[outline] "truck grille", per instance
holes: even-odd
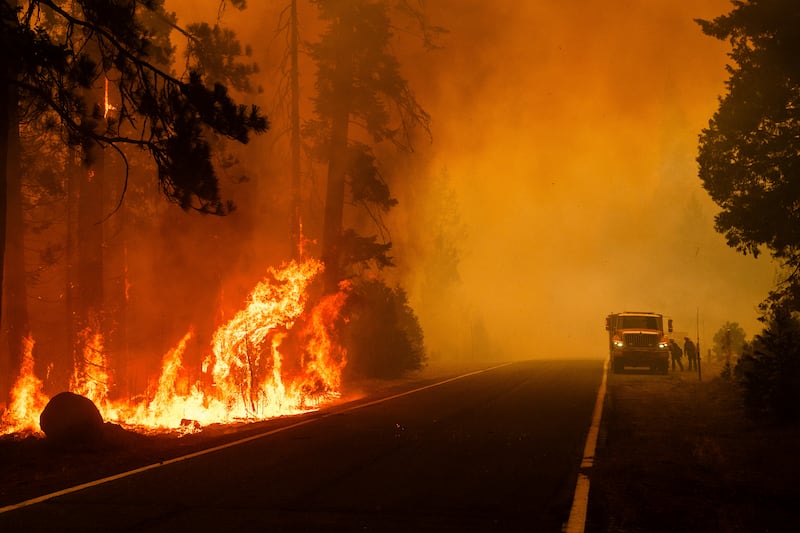
[[[659,339],[658,335],[643,333],[631,333],[629,334],[624,334],[624,340],[625,346],[632,347],[657,347]]]

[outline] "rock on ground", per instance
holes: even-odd
[[[40,426],[48,441],[61,447],[80,447],[97,445],[102,438],[104,421],[98,409],[90,399],[71,392],[62,392],[53,397],[48,403],[40,415]]]

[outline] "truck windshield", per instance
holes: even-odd
[[[659,320],[657,317],[643,316],[620,316],[619,329],[649,329],[660,330]]]

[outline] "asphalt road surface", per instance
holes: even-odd
[[[528,361],[501,366],[448,381],[409,385],[408,390],[382,398],[371,398],[292,420],[253,440],[168,464],[0,514],[0,531],[502,531],[558,532],[566,521],[603,368],[602,360],[582,361]]]

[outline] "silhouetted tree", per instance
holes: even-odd
[[[724,361],[725,365],[721,375],[727,379],[731,377],[732,371],[731,362],[740,355],[745,344],[746,333],[736,322],[726,322],[714,335],[712,341],[712,351],[715,356],[717,361]]]
[[[756,335],[751,345],[746,348],[736,364],[734,374],[738,383],[742,386],[745,402],[755,415],[767,414],[785,420],[800,420],[800,319],[796,313],[783,306],[774,306],[766,320],[766,327],[760,335]]]
[[[300,162],[301,148],[300,113],[299,107],[300,89],[299,50],[300,46],[299,23],[297,0],[291,0],[290,4],[288,25],[289,31],[289,63],[290,95],[291,103],[290,108],[291,184],[290,225],[290,240],[295,258],[299,255],[302,245],[300,241],[302,237],[301,220],[301,166]]]
[[[472,327],[468,320],[464,320],[464,315],[469,313],[470,305],[463,291],[460,270],[466,232],[466,228],[461,220],[458,201],[451,179],[446,171],[437,176],[430,176],[422,186],[426,200],[413,215],[418,219],[417,229],[418,233],[412,236],[415,246],[420,248],[425,257],[419,289],[420,299],[419,313],[424,324],[437,324],[431,331],[426,330],[426,342],[431,359],[444,354],[449,358],[462,356],[472,351]],[[452,309],[460,309],[460,313],[454,313]]]
[[[314,104],[315,119],[304,122],[303,133],[310,140],[312,156],[327,167],[322,228],[321,256],[325,265],[324,282],[326,292],[334,292],[342,279],[354,279],[354,288],[348,304],[349,325],[348,372],[376,377],[393,377],[420,367],[425,359],[422,331],[401,287],[391,288],[367,270],[385,268],[394,264],[390,255],[391,241],[382,217],[397,203],[384,176],[386,169],[377,156],[379,146],[387,145],[402,153],[411,151],[415,129],[420,128],[429,135],[429,116],[419,104],[400,72],[400,64],[391,49],[393,28],[389,10],[408,16],[420,26],[426,45],[440,29],[428,27],[420,10],[404,0],[312,0],[327,27],[318,42],[310,45],[310,54],[317,67]],[[356,213],[347,209],[356,206],[377,231],[375,235],[361,236]]]
[[[163,0],[132,0],[128,2],[98,2],[94,0],[63,2],[52,0],[0,0],[0,42],[3,52],[0,62],[0,108],[0,254],[5,250],[8,132],[15,128],[13,110],[22,101],[54,115],[65,142],[81,149],[88,166],[93,163],[91,146],[101,149],[110,147],[126,160],[122,147],[129,146],[145,149],[155,162],[160,186],[167,198],[184,208],[217,215],[226,214],[233,206],[221,198],[216,174],[212,164],[208,132],[246,143],[251,132],[265,132],[268,123],[257,108],[238,105],[230,98],[224,85],[205,86],[202,74],[190,71],[185,79],[177,79],[158,66],[161,51],[150,30],[141,23],[142,17],[157,13],[164,18]],[[83,92],[97,86],[107,73],[119,98],[114,121],[105,121],[105,110]]]
[[[371,0],[311,0],[318,8],[320,16],[328,25],[319,42],[311,45],[311,55],[317,66],[315,109],[316,119],[306,123],[304,131],[315,143],[314,156],[327,164],[327,173],[322,242],[322,259],[326,266],[326,287],[333,291],[341,279],[352,275],[347,257],[367,258],[380,267],[393,264],[388,254],[391,244],[386,238],[379,242],[377,236],[364,238],[352,229],[345,228],[345,204],[352,203],[366,208],[380,228],[382,224],[380,216],[396,204],[382,175],[371,145],[366,143],[366,138],[375,143],[389,141],[402,150],[410,150],[413,125],[428,129],[429,116],[417,102],[406,81],[400,74],[400,66],[390,47],[392,34],[387,2]],[[353,125],[358,125],[359,133],[354,132]]]
[[[697,20],[705,34],[730,42],[732,64],[728,66],[727,94],[722,95],[717,110],[700,136],[698,161],[700,178],[704,187],[721,209],[715,220],[716,230],[724,234],[730,246],[743,253],[758,256],[763,246],[788,269],[788,284],[795,285],[800,264],[800,154],[800,34],[800,4],[793,0],[736,1],[731,12],[711,20]]]
[[[720,100],[718,109],[701,134],[698,154],[699,174],[704,187],[722,210],[716,217],[715,228],[726,237],[728,245],[743,253],[758,256],[763,246],[781,263],[787,275],[760,305],[766,329],[753,340],[752,350],[741,357],[735,370],[745,392],[745,398],[751,407],[794,417],[798,413],[800,381],[800,329],[796,313],[800,307],[800,202],[800,36],[800,4],[792,0],[735,1],[731,12],[711,20],[698,20],[703,32],[718,39],[730,41],[732,64],[728,66],[727,92]]]
[[[29,322],[25,273],[25,252],[23,212],[21,148],[17,114],[17,91],[10,88],[8,96],[9,100],[7,107],[10,127],[7,133],[7,160],[6,199],[8,208],[3,225],[7,236],[6,249],[0,256],[4,258],[3,267],[4,275],[0,275],[0,280],[7,288],[4,302],[6,319],[5,326],[7,337],[9,367],[14,370],[20,366],[24,353],[25,339],[29,334]],[[8,379],[14,379],[12,373],[6,373],[0,380],[0,391],[11,384],[2,382]]]
[[[345,334],[348,357],[347,375],[351,377],[395,378],[422,367],[426,360],[422,330],[412,308],[408,304],[406,292],[399,287],[390,288],[382,280],[358,278],[346,305],[345,313],[349,318]]]

